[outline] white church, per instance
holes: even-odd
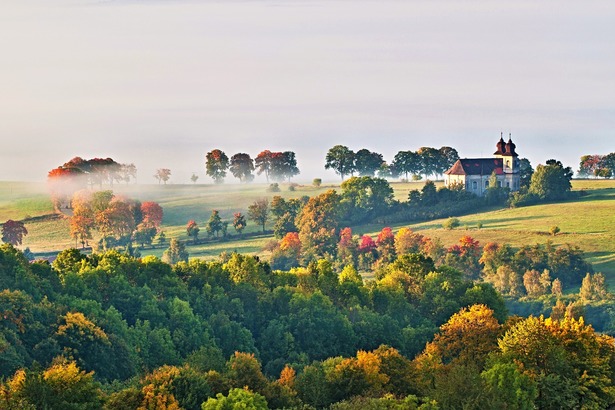
[[[448,170],[444,174],[444,180],[445,186],[456,184],[463,184],[466,190],[482,197],[489,186],[489,179],[494,172],[497,179],[498,186],[508,188],[512,191],[518,191],[520,186],[519,163],[518,155],[515,150],[516,146],[512,141],[509,133],[509,139],[506,144],[502,136],[496,146],[496,151],[493,158],[460,159]]]

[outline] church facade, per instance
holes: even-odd
[[[518,191],[520,186],[519,163],[518,155],[515,151],[516,147],[509,134],[509,139],[506,143],[502,136],[496,145],[496,151],[493,158],[489,158],[459,159],[451,168],[444,173],[444,182],[446,187],[455,184],[462,184],[466,190],[479,196],[483,196],[489,186],[489,180],[494,172],[496,176],[498,186],[508,188],[512,191]]]

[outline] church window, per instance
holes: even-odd
[[[476,190],[477,188],[477,183],[478,182],[474,181],[472,183],[473,190]]]
[[[487,179],[485,182],[485,188],[488,188],[489,186],[489,182]]]

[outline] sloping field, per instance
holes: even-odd
[[[443,219],[410,225],[414,229],[428,236],[440,238],[445,245],[452,245],[462,236],[468,234],[484,244],[492,241],[510,244],[514,247],[551,241],[557,245],[569,243],[578,246],[587,253],[596,270],[606,274],[611,284],[615,286],[615,181],[602,181],[585,180],[573,182],[574,190],[586,190],[586,195],[574,201],[479,213],[459,218],[462,226],[452,231],[442,229]],[[212,209],[219,209],[223,220],[231,220],[234,212],[247,213],[247,207],[255,200],[261,198],[271,199],[275,194],[290,198],[316,195],[339,185],[315,187],[309,185],[297,186],[295,191],[289,191],[288,184],[281,184],[281,192],[267,192],[268,184],[237,184],[215,185],[200,184],[196,185],[114,185],[114,193],[145,201],[152,200],[160,203],[164,210],[163,228],[168,238],[176,237],[187,240],[185,226],[188,220],[195,219],[202,229],[200,238],[207,237],[204,228]],[[28,247],[35,252],[46,252],[65,249],[74,245],[69,236],[68,219],[55,215],[44,184],[13,182],[0,182],[0,221],[11,219],[24,220],[29,233],[25,239],[22,248]],[[263,246],[270,238],[259,236],[239,240],[190,246],[188,250],[192,257],[215,257],[225,250],[262,255]],[[397,200],[406,200],[409,189],[421,189],[423,183],[392,183]],[[381,227],[373,226],[356,228],[355,232],[377,234]],[[249,221],[245,233],[259,232],[261,228]],[[548,233],[552,226],[558,226],[561,231],[555,238]],[[162,249],[144,250],[143,254],[162,255]],[[393,227],[399,228],[408,224],[400,224]],[[476,228],[480,222],[483,228]]]

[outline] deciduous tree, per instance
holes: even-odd
[[[23,238],[29,233],[25,227],[24,223],[20,221],[16,221],[9,219],[2,226],[2,242],[9,243],[15,246],[22,244]]]
[[[249,154],[243,153],[237,153],[231,157],[229,169],[234,177],[238,178],[242,182],[251,182],[254,178],[253,172],[254,170],[254,162]]]
[[[362,149],[357,151],[355,155],[355,167],[360,176],[374,176],[375,174],[385,162],[382,155],[376,152],[372,152],[367,149]]]
[[[229,165],[229,160],[226,154],[222,151],[218,149],[214,149],[206,154],[206,174],[212,178],[214,182],[218,184],[223,183],[226,175],[226,171]]]
[[[248,207],[248,217],[253,221],[258,224],[262,226],[263,234],[265,231],[265,225],[269,217],[269,201],[265,198],[257,200],[252,204]]]
[[[163,182],[166,186],[167,181],[170,179],[171,173],[170,169],[164,168],[160,168],[162,169],[158,169],[154,175],[154,179],[155,177],[158,181],[160,185],[160,182]]]
[[[341,176],[342,181],[346,175],[352,174],[355,170],[355,153],[347,147],[342,145],[336,145],[329,150],[326,156],[326,160],[325,169],[332,169]]]

